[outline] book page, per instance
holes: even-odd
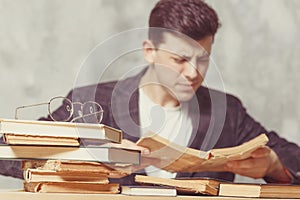
[[[213,171],[223,171],[224,164],[230,160],[239,160],[244,159],[250,157],[251,153],[258,148],[264,146],[268,141],[267,135],[263,134],[239,146],[219,149],[214,149],[210,151],[206,152],[199,150],[181,146],[173,143],[164,138],[163,138],[156,134],[150,133],[145,137],[140,139],[137,143],[138,146],[142,146],[148,148],[152,153],[146,157],[156,158],[160,160],[153,165],[155,166],[168,171],[173,172],[190,172]]]

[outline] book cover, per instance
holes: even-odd
[[[156,162],[154,165],[165,170],[172,172],[189,172],[212,171],[217,171],[223,169],[223,165],[230,160],[239,160],[244,159],[250,157],[251,153],[257,149],[263,146],[268,142],[268,138],[264,133],[255,138],[245,143],[235,147],[231,147],[218,149],[213,149],[207,152],[178,145],[156,134],[149,132],[149,134],[138,141],[136,145],[148,148],[152,153],[147,157],[153,158],[160,159],[160,162]]]
[[[82,193],[93,194],[91,193],[97,194],[95,193],[102,194],[116,194],[120,192],[119,186],[120,185],[115,183],[103,184],[96,183],[74,182],[33,182],[27,183],[29,182],[24,182],[24,190],[28,192],[41,193]]]
[[[39,139],[44,139],[44,143],[51,138],[56,141],[57,137],[66,138],[76,139],[81,138],[85,139],[98,140],[105,142],[112,142],[121,143],[122,139],[122,131],[108,126],[103,124],[96,124],[78,123],[64,122],[44,121],[22,120],[4,119],[0,119],[0,134],[4,134],[4,141],[9,144],[36,144]],[[24,138],[24,141],[20,140]],[[49,145],[53,145],[53,143]]]
[[[19,159],[24,160],[28,159],[49,160],[66,160],[89,161],[93,161],[107,163],[112,163],[140,164],[140,159],[141,153],[139,150],[135,150],[122,148],[99,146],[75,147],[48,146],[41,146],[19,145],[0,145],[0,159]]]

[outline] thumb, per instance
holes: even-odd
[[[256,158],[260,158],[264,157],[269,156],[270,152],[271,154],[271,149],[267,146],[263,146],[257,149],[251,153],[251,157]]]

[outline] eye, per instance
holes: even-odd
[[[182,64],[187,61],[186,59],[179,57],[172,57],[173,61],[178,64]]]
[[[202,57],[201,57],[197,59],[198,63],[208,63],[209,61],[209,56],[204,56]]]

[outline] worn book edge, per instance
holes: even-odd
[[[155,177],[139,175],[135,175],[135,182],[160,185],[177,187],[176,188],[178,192],[186,193],[190,193],[190,192],[195,194],[199,193],[203,194],[216,195],[218,194],[218,188],[214,188],[216,187],[210,185],[206,182],[195,181],[186,179],[186,180],[175,179],[171,179]]]

